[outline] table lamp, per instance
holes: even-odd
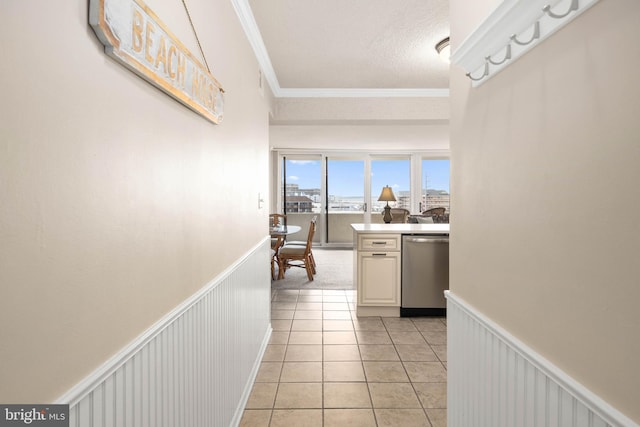
[[[384,210],[383,221],[386,223],[390,223],[392,219],[391,211],[390,213],[391,208],[388,203],[390,201],[397,201],[393,193],[391,188],[388,186],[384,186],[378,200],[379,201],[383,201],[387,202],[385,208],[384,206]]]

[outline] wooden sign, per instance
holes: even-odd
[[[141,77],[215,124],[220,123],[223,117],[224,91],[219,83],[203,65],[172,33],[162,22],[149,7],[139,0],[90,0],[90,24],[105,47],[105,52]]]

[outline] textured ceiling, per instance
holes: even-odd
[[[448,64],[439,59],[434,47],[437,42],[449,35],[448,0],[248,0],[249,5],[265,50],[264,54],[270,61],[273,70],[264,70],[268,74],[272,71],[280,89],[448,89]]]

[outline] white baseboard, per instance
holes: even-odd
[[[259,370],[262,362],[263,357],[272,334],[272,328],[270,323],[269,328],[263,340],[258,356],[257,356],[252,370],[249,379],[246,383],[241,399],[230,425],[236,427],[240,424],[244,411],[252,390]]]

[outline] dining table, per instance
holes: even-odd
[[[272,239],[272,248],[277,252],[280,247],[284,245],[287,236],[298,232],[301,230],[301,226],[293,225],[278,225],[270,227],[270,235]]]
[[[296,233],[301,231],[301,226],[293,225],[279,225],[274,227],[270,227],[270,235],[273,237],[285,236]]]

